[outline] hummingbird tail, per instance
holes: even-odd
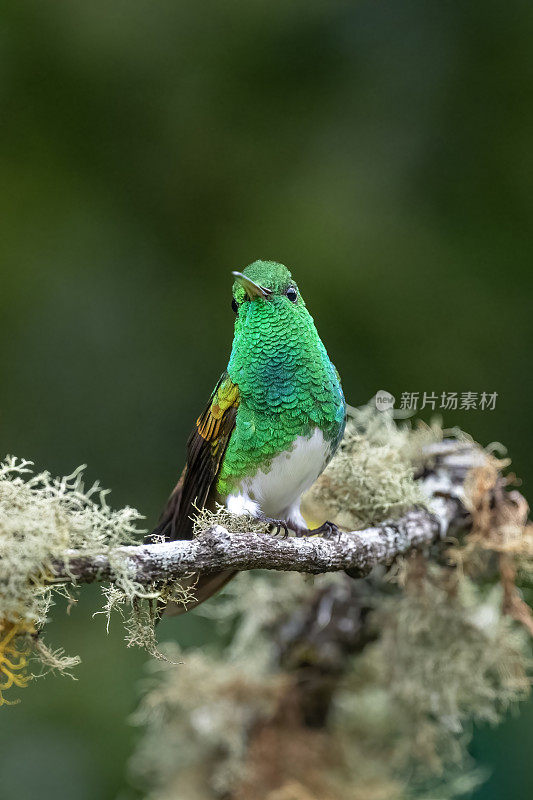
[[[163,539],[170,541],[178,539],[191,539],[193,535],[193,522],[190,514],[182,512],[182,498],[184,477],[185,471],[173,492],[158,525],[145,539],[146,544]],[[196,607],[221,589],[237,573],[231,569],[219,572],[203,575],[194,574],[180,582],[185,590],[190,590],[191,600],[185,604],[172,602],[159,605],[160,611],[166,615],[173,616],[180,615]],[[208,503],[208,508],[213,504]],[[189,511],[188,505],[185,511]]]
[[[191,540],[194,535],[194,519],[198,510],[204,508],[214,511],[217,497],[217,478],[228,443],[235,426],[240,399],[238,388],[225,372],[219,380],[203,414],[199,417],[187,444],[187,463],[167,503],[158,525],[146,539],[147,543],[157,541]],[[188,604],[168,604],[165,613],[174,614],[183,613],[195,607],[215,593],[233,577],[234,571],[225,571],[202,576],[195,575],[185,581],[185,588],[189,589],[192,599]]]

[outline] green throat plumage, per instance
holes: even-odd
[[[230,391],[233,383],[239,387],[239,405],[234,430],[224,456],[217,482],[217,490],[221,496],[230,494],[244,477],[252,475],[260,468],[266,472],[274,456],[291,449],[297,437],[311,435],[316,428],[320,429],[334,452],[343,433],[345,416],[345,403],[338,375],[319,337],[312,318],[288,269],[274,262],[256,261],[244,270],[244,275],[265,290],[266,296],[249,297],[241,282],[236,280],[233,293],[237,306],[234,342],[227,370],[230,381],[219,386],[219,392]]]

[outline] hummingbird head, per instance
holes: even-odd
[[[270,303],[271,307],[277,307],[281,309],[286,309],[288,305],[304,305],[303,301],[300,296],[298,288],[287,267],[277,262],[258,260],[246,267],[243,272],[232,272],[235,279],[233,287],[233,297],[232,306],[234,311],[239,315],[244,303],[265,302]],[[248,311],[248,307],[244,306],[244,310]]]
[[[246,267],[242,273],[234,272],[234,278],[232,307],[236,315],[234,338],[230,362],[231,366],[238,365],[240,386],[243,382],[243,370],[256,376],[257,382],[266,383],[273,379],[273,371],[282,369],[286,372],[289,361],[294,364],[303,359],[306,349],[312,348],[313,344],[318,338],[314,324],[296,284],[288,268],[278,262],[258,260]]]
[[[332,385],[337,379],[313,321],[298,288],[287,267],[276,262],[259,260],[247,266],[242,273],[234,271],[235,281],[233,288],[233,308],[236,313],[234,337],[228,368],[230,379],[238,385],[241,398],[245,398],[252,415],[243,422],[243,430],[252,433],[263,424],[268,427],[271,423],[263,418],[266,413],[289,409],[296,419],[306,402],[311,417],[323,403],[325,386]],[[254,418],[255,411],[260,411],[263,417]]]

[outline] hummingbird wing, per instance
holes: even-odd
[[[240,399],[238,386],[233,383],[227,372],[222,375],[213,392],[205,410],[199,418],[187,444],[187,462],[179,481],[171,495],[157,527],[149,537],[163,535],[167,540],[192,539],[193,524],[192,519],[196,508],[204,507],[216,485],[216,481],[225,451],[234,428]]]

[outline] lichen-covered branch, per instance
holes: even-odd
[[[55,559],[51,564],[55,582],[72,582],[114,581],[117,563],[123,576],[125,568],[130,579],[145,587],[172,582],[192,573],[209,573],[221,570],[238,570],[265,569],[319,573],[346,570],[355,577],[365,576],[378,564],[389,565],[399,556],[443,538],[455,527],[464,524],[466,513],[462,502],[464,478],[470,470],[481,463],[484,455],[476,445],[446,441],[431,446],[426,455],[431,465],[420,478],[420,483],[428,499],[428,508],[419,507],[411,509],[397,520],[384,522],[362,530],[345,533],[331,539],[318,537],[300,538],[281,538],[258,531],[232,532],[222,525],[215,525],[203,531],[193,540],[114,548],[111,554],[88,555],[72,550],[66,552],[64,560]]]
[[[122,557],[126,561],[131,579],[142,585],[175,580],[194,572],[201,574],[229,569],[248,570],[257,568],[314,573],[349,570],[361,576],[366,575],[376,564],[390,564],[395,557],[436,540],[442,531],[445,520],[422,509],[414,509],[398,521],[384,524],[362,531],[341,534],[334,540],[326,540],[320,537],[282,539],[259,532],[233,533],[219,525],[204,531],[195,540],[119,548],[114,554],[114,559]],[[52,564],[57,580],[82,582],[114,581],[114,569],[107,555],[86,556],[70,551],[65,562],[56,561]]]

